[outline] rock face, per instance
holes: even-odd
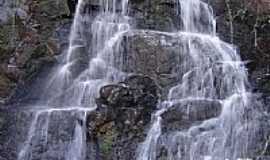
[[[181,51],[182,47],[181,43],[178,38],[172,35],[167,35],[161,32],[143,31],[136,31],[127,34],[124,39],[123,44],[126,48],[127,53],[129,53],[125,58],[123,70],[129,73],[138,73],[147,75],[155,79],[158,84],[162,90],[162,98],[166,98],[169,88],[175,85],[175,83],[178,79],[175,73],[176,73],[178,69],[178,64],[182,64],[183,59],[184,61],[184,56],[179,53]]]
[[[268,30],[270,29],[269,18],[270,11],[269,10],[269,2],[265,0],[209,0],[208,2],[213,8],[217,21],[217,31],[219,36],[225,41],[234,43],[239,49],[242,59],[247,62],[247,66],[250,74],[250,80],[253,84],[255,90],[263,94],[263,96],[268,98],[269,92],[269,44],[269,36]],[[148,0],[144,1],[140,0],[130,0],[129,14],[132,18],[132,21],[137,29],[141,29],[161,31],[173,31],[181,29],[181,20],[179,17],[178,9],[179,5],[177,0]],[[139,52],[155,52],[154,49],[158,49],[158,47],[154,47],[152,51],[144,48],[148,45],[143,46],[140,41],[141,37],[139,36],[131,39],[133,47],[134,48],[140,45],[145,50]],[[91,9],[98,8],[98,3],[95,1],[89,1],[89,5]],[[152,33],[151,32],[145,33],[145,38],[147,36],[155,42],[156,41]],[[269,100],[265,98],[266,104]]]
[[[136,28],[143,29],[150,29],[164,31],[172,31],[181,28],[181,23],[177,14],[177,5],[178,7],[177,2],[176,0],[131,0],[130,3],[130,16],[133,17],[136,25]]]
[[[41,66],[49,67],[55,61],[54,55],[59,54],[63,48],[61,47],[63,43],[68,38],[58,38],[56,29],[63,28],[62,24],[71,22],[63,17],[70,17],[75,10],[76,0],[55,1],[47,0],[42,2],[32,1],[20,1],[14,5],[12,1],[1,1],[0,6],[1,10],[0,49],[1,53],[0,96],[3,103],[15,94],[17,88],[22,91],[22,86],[27,86],[32,79],[35,78],[37,73],[41,72]],[[242,58],[248,62],[248,67],[251,81],[259,93],[263,93],[263,97],[268,97],[269,93],[269,46],[269,37],[268,33],[269,27],[269,2],[265,0],[252,0],[246,1],[242,0],[238,1],[234,0],[210,0],[209,2],[213,7],[214,11],[217,16],[217,30],[222,39],[228,42],[232,42],[239,47]],[[149,0],[145,1],[137,0],[130,0],[129,13],[136,28],[141,29],[153,29],[159,31],[173,31],[181,28],[181,21],[178,14],[178,1],[174,0]],[[88,9],[93,13],[100,7],[98,1],[89,1]],[[131,45],[141,45],[141,48],[149,46],[142,46],[140,42],[140,37],[131,38]],[[153,50],[161,48],[155,47],[152,51],[146,50],[139,52],[156,52]],[[171,83],[165,77],[162,83]],[[153,33],[144,33],[147,34],[154,39]],[[162,77],[166,74],[164,70]],[[265,98],[266,104],[269,100]],[[165,70],[170,70],[170,68],[164,69]],[[178,48],[170,48],[173,50]],[[232,35],[227,33],[233,33]]]
[[[175,131],[179,131],[179,129],[184,130],[191,128],[194,124],[198,124],[197,125],[206,120],[219,116],[222,110],[222,108],[221,103],[217,101],[197,100],[187,100],[185,101],[179,102],[175,104],[171,107],[164,113],[162,115],[163,120],[163,124],[162,133],[170,133]]]
[[[270,54],[269,47],[270,41],[269,36],[270,22],[269,24],[270,16],[270,5],[269,1],[261,0],[216,0],[218,1],[213,0],[209,2],[212,5],[217,16],[217,31],[223,40],[234,43],[235,45],[239,47],[239,51],[243,60],[248,62],[247,66],[249,70],[250,80],[255,88],[258,92],[264,94],[262,95],[269,98],[269,70]]]
[[[261,101],[263,102],[264,110],[270,114],[270,65],[269,67],[270,61],[270,32],[269,34],[270,26],[270,5],[269,1],[261,0],[211,0],[208,2],[212,5],[217,16],[217,31],[220,37],[225,41],[234,43],[239,49],[240,54],[242,59],[247,62],[247,66],[249,74],[249,81],[252,83],[253,91],[261,94]],[[267,146],[266,142],[269,136],[269,131],[265,131],[266,135],[263,134],[262,130],[269,127],[264,126],[260,126],[261,128],[254,127],[258,136],[258,142],[261,142]],[[262,159],[269,159],[270,154],[267,152],[257,151],[262,155]],[[259,120],[265,124],[268,124],[269,117],[267,118],[263,118]]]
[[[5,0],[0,2],[0,45],[1,59],[0,68],[1,73],[0,76],[0,98],[2,103],[4,103],[11,99],[15,94],[27,86],[35,78],[38,73],[40,73],[42,68],[50,67],[55,61],[54,56],[60,53],[63,42],[61,38],[58,34],[59,28],[63,28],[65,23],[71,23],[68,19],[62,18],[71,14],[70,13],[66,0],[51,0],[39,1],[9,1]],[[64,40],[68,36],[66,33]]]
[[[243,60],[248,62],[247,65],[251,81],[255,91],[262,93],[265,98],[266,104],[269,104],[269,98],[270,93],[269,89],[270,71],[270,55],[269,46],[270,42],[269,38],[270,22],[270,3],[266,0],[208,0],[207,2],[212,6],[217,20],[217,33],[224,41],[235,44],[239,49],[239,51]],[[131,0],[130,15],[133,16],[137,29],[154,29],[160,31],[172,31],[177,29],[181,29],[181,20],[179,20],[179,15],[177,15],[177,1],[171,0],[149,0],[145,1],[137,0]],[[152,51],[145,50],[145,52],[150,52]],[[140,42],[136,41],[135,45]]]
[[[0,109],[0,159],[3,160],[9,160],[16,159],[17,155],[17,150],[18,150],[20,146],[18,146],[19,143],[23,143],[23,139],[25,139],[27,135],[27,130],[23,129],[26,127],[28,128],[29,121],[31,121],[31,114],[29,114],[29,112],[14,110],[15,109],[12,110]]]
[[[93,112],[89,113],[87,120],[88,128],[88,140],[96,143],[95,151],[97,156],[105,160],[109,159],[118,160],[134,159],[138,145],[144,140],[146,132],[151,120],[151,115],[156,108],[159,97],[159,90],[154,80],[147,76],[139,75],[134,75],[129,77],[123,82],[117,84],[105,86],[100,90],[100,96],[97,100],[98,108]]]
[[[160,31],[172,31],[181,29],[181,21],[177,16],[177,0],[130,0],[130,16],[134,18],[131,21],[137,29],[146,29],[142,31],[136,31],[125,34],[123,43],[128,54],[125,58],[125,64],[123,70],[129,73],[143,74],[129,77],[123,82],[102,87],[100,96],[97,100],[98,107],[96,111],[89,113],[88,118],[88,140],[92,143],[96,144],[93,148],[93,152],[96,159],[135,160],[136,150],[139,144],[144,141],[151,121],[151,114],[155,111],[159,98],[165,99],[169,89],[179,79],[174,73],[178,71],[177,64],[184,64],[185,58],[178,53],[181,49],[181,42],[173,36]],[[55,56],[61,53],[66,46],[71,22],[70,18],[74,12],[77,0],[21,0],[17,1],[5,0],[0,0],[0,104],[5,103],[14,97],[18,100],[17,94],[25,96],[31,83],[44,68],[49,69],[56,61]],[[250,80],[255,91],[262,94],[262,99],[266,111],[270,113],[270,31],[270,13],[269,0],[207,0],[213,7],[217,20],[217,31],[219,36],[227,42],[231,42],[238,46],[243,60],[247,61],[247,65],[250,75]],[[194,124],[199,124],[204,120],[218,116],[221,111],[220,103],[215,101],[202,101],[188,102],[177,103],[162,115],[163,120],[162,131],[168,134],[163,138],[170,137],[171,132],[181,129],[185,130]],[[17,141],[22,141],[27,133],[23,128],[31,118],[24,113],[19,113],[6,109],[0,111],[0,143],[0,159],[13,160],[17,153],[9,146],[14,146]],[[259,120],[264,122],[262,126],[251,126],[254,130],[254,134],[258,134],[258,141],[262,142],[265,146],[263,151],[258,151],[262,157],[270,156],[269,131],[265,131],[269,126],[269,117],[266,116]],[[87,10],[96,11],[99,7],[98,0],[90,0]],[[17,134],[16,138],[6,142],[11,133]],[[159,148],[160,159],[166,154]],[[255,149],[261,147],[251,144]],[[24,126],[18,129],[17,126]],[[148,30],[156,30],[155,32]]]

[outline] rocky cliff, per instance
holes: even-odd
[[[41,72],[42,68],[52,66],[56,59],[55,56],[63,51],[63,46],[67,43],[67,39],[69,32],[69,27],[70,19],[66,19],[71,15],[67,1],[58,0],[34,1],[36,0],[26,1],[22,0],[18,1],[12,1],[2,0],[0,3],[0,23],[1,27],[0,32],[0,53],[1,65],[0,69],[1,73],[0,77],[0,91],[1,103],[4,103],[8,101],[14,96],[16,92],[21,92],[22,95],[27,93],[25,89],[36,76]],[[65,23],[68,27],[64,27]]]
[[[269,1],[265,0],[250,0],[246,1],[238,0],[226,0],[222,1],[209,1],[212,5],[217,16],[217,31],[223,40],[235,44],[239,49],[242,58],[246,63],[251,81],[255,91],[262,93],[264,97],[269,97],[269,73],[270,65],[269,67],[270,55],[269,47],[270,41],[269,36],[270,22],[270,5]],[[266,103],[269,104],[269,101]]]
[[[1,11],[0,14],[1,19],[0,23],[1,27],[0,34],[1,66],[0,96],[2,103],[12,97],[16,91],[21,92],[25,89],[37,74],[41,72],[42,67],[48,67],[54,63],[56,59],[55,56],[63,51],[68,39],[69,26],[71,21],[72,14],[75,10],[76,1],[69,0],[61,1],[60,0],[54,1],[47,0],[42,2],[36,1],[6,1],[4,0],[0,2]],[[243,59],[247,64],[253,86],[259,93],[263,93],[266,98],[269,93],[269,33],[269,1],[260,0],[239,1],[229,0],[225,0],[211,1],[208,2],[213,6],[217,21],[217,31],[221,38],[228,42],[235,44],[238,47]],[[130,16],[134,17],[133,22],[134,26],[139,29],[153,29],[161,31],[171,31],[181,28],[181,22],[178,17],[176,1],[168,0],[160,0],[146,1],[132,0],[130,3]],[[98,3],[92,1],[89,8],[93,10],[98,7]],[[138,43],[134,43],[139,47],[143,47]]]
[[[145,31],[136,31],[125,35],[123,42],[130,54],[126,56],[124,71],[138,75],[127,78],[124,82],[103,87],[99,98],[97,99],[98,109],[88,116],[88,140],[95,144],[93,151],[98,159],[134,159],[138,145],[144,140],[151,120],[151,115],[154,111],[159,98],[164,99],[170,87],[179,79],[173,73],[178,69],[176,64],[184,64],[185,57],[178,57],[174,50],[178,50],[182,43],[166,32],[180,29],[182,24],[177,15],[177,3],[172,0],[130,0],[130,9],[129,13],[132,18],[133,26],[138,29],[145,29]],[[27,0],[14,1],[0,0],[0,96],[1,104],[15,104],[28,97],[32,83],[42,78],[42,73],[48,71],[57,61],[60,53],[64,53],[67,46],[72,14],[75,10],[76,1],[70,0]],[[266,0],[205,0],[213,6],[217,21],[217,31],[220,37],[227,42],[235,44],[239,49],[241,56],[248,68],[249,76],[253,91],[259,94],[266,111],[270,112],[270,32],[270,3]],[[162,116],[166,124],[162,128],[164,133],[181,128],[186,128],[195,123],[200,123],[204,120],[218,116],[221,110],[219,102],[199,101],[191,105],[187,101],[183,106],[195,106],[190,115],[186,115],[186,108],[173,107]],[[24,118],[24,113],[20,113],[9,105],[12,111],[3,105],[0,116],[0,136],[5,143],[0,143],[0,158],[12,160],[16,153],[13,148],[8,148],[4,146],[12,146],[24,135],[24,131],[17,132],[17,126],[24,126],[29,115]],[[258,139],[262,142],[256,155],[270,155],[268,131],[264,131]],[[88,9],[95,11],[99,7],[97,1],[90,1]],[[7,142],[6,140],[10,132],[17,135],[17,139]],[[266,122],[261,128],[269,128],[267,116],[260,119]],[[159,159],[166,155],[160,147],[159,152]],[[210,105],[215,107],[211,112],[207,112]],[[21,122],[13,123],[14,117]],[[201,104],[201,109],[197,110],[197,104]],[[263,131],[257,129],[258,134]],[[162,39],[166,39],[166,45]]]

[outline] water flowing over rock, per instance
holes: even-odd
[[[188,129],[193,126],[191,125],[197,124],[197,125],[206,120],[217,117],[221,114],[222,106],[221,107],[221,102],[209,100],[205,99],[206,100],[194,99],[183,99],[183,100],[174,104],[167,110],[162,114],[163,120],[163,125],[164,123],[162,130],[164,133],[169,132],[176,131],[180,129],[183,130]]]
[[[43,87],[40,86],[37,100],[27,105],[26,109],[29,113],[32,119],[31,124],[26,128],[29,128],[27,136],[21,137],[25,140],[16,149],[18,152],[16,156],[12,155],[9,159],[27,160],[40,159],[45,159],[52,160],[56,159],[79,160],[89,158],[88,146],[92,144],[86,142],[86,117],[87,113],[92,111],[96,108],[95,99],[99,93],[99,88],[106,84],[121,80],[126,75],[115,67],[115,61],[122,62],[121,55],[118,55],[121,48],[120,44],[122,36],[130,27],[128,23],[127,10],[128,1],[114,2],[108,0],[100,1],[101,8],[94,17],[84,10],[88,3],[83,0],[79,0],[77,6],[74,21],[72,25],[67,50],[62,54],[57,57],[58,63],[47,76]],[[114,7],[122,6],[118,10]]]
[[[144,160],[237,160],[238,158],[268,160],[270,155],[269,76],[268,35],[269,27],[268,2],[264,0],[112,0],[24,0],[16,1],[0,0],[0,53],[0,61],[0,104],[6,104],[0,107],[0,143],[0,160]],[[262,92],[262,96],[255,93]]]
[[[211,7],[204,2],[195,0],[191,1],[180,0],[181,14],[181,19],[184,19],[184,26],[180,35],[183,34],[185,38],[182,53],[188,55],[186,59],[188,64],[181,66],[180,71],[175,73],[180,76],[178,84],[170,89],[167,100],[160,104],[160,110],[155,115],[152,126],[149,131],[146,140],[139,149],[137,160],[159,159],[160,148],[166,153],[165,157],[169,159],[189,159],[198,160],[207,158],[214,159],[228,159],[247,158],[256,155],[256,151],[252,149],[252,145],[256,136],[253,132],[253,128],[249,130],[247,126],[257,124],[256,120],[260,114],[260,107],[256,107],[254,101],[250,101],[252,95],[248,90],[249,85],[247,81],[247,77],[244,65],[234,47],[221,41],[219,38],[215,37],[215,21]],[[196,108],[196,104],[191,104],[186,110],[184,105],[179,105],[179,109],[173,111],[181,112],[186,111],[187,119],[191,121],[205,120],[203,123],[184,124],[179,126],[168,127],[176,130],[173,136],[165,138],[162,130],[162,125],[167,125],[167,121],[174,120],[181,124],[182,118],[185,114],[180,114],[174,118],[174,116],[167,113],[170,117],[166,119],[165,113],[170,111],[172,107],[175,108],[175,103],[187,100],[194,102],[198,99],[205,101],[217,101],[219,104],[206,104],[211,110],[215,111],[218,105],[220,111],[212,114],[206,111],[209,114],[203,114],[204,103],[200,102],[202,106]],[[255,115],[254,119],[247,119],[251,113]],[[205,13],[204,19],[205,23],[199,17]],[[201,24],[204,27],[200,28]],[[247,111],[251,112],[246,114]]]

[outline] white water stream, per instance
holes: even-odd
[[[69,46],[66,54],[59,60],[60,64],[50,75],[46,87],[42,96],[42,106],[31,106],[34,116],[28,133],[28,137],[25,142],[21,147],[17,159],[20,160],[48,159],[83,160],[86,158],[86,118],[87,112],[91,112],[96,108],[95,99],[98,95],[100,87],[106,84],[121,80],[125,74],[115,68],[115,61],[121,62],[121,55],[117,54],[121,48],[120,44],[122,35],[130,29],[128,22],[127,11],[128,0],[119,1],[111,0],[100,0],[100,6],[98,15],[94,19],[86,11],[88,1],[79,0],[77,6],[73,24],[71,30],[69,41]],[[72,136],[62,134],[65,132],[61,126],[65,125],[70,126],[65,129],[70,130]],[[65,135],[67,138],[60,137]],[[49,132],[54,129],[53,133]],[[68,121],[69,118],[73,121]]]
[[[245,116],[245,112],[252,107],[255,102],[251,101],[252,94],[246,89],[248,85],[247,74],[246,69],[238,54],[236,49],[231,45],[224,42],[217,37],[215,32],[216,24],[212,9],[208,4],[199,0],[178,0],[179,8],[178,12],[183,26],[182,30],[176,33],[170,33],[176,35],[185,47],[179,53],[181,57],[186,57],[186,64],[181,66],[179,74],[180,80],[176,86],[172,87],[166,101],[160,103],[161,108],[154,116],[152,126],[149,131],[146,140],[139,148],[138,153],[137,160],[151,160],[162,159],[157,153],[157,145],[162,146],[167,149],[166,159],[171,160],[224,160],[226,159],[235,160],[239,158],[247,158],[248,154],[247,148],[252,134],[251,126],[257,124],[247,123]],[[202,101],[216,101],[221,103],[222,111],[220,115],[189,128],[170,133],[169,138],[162,137],[162,114],[172,107],[184,107],[183,102],[195,102],[199,100]]]
[[[233,46],[222,41],[216,36],[216,24],[212,9],[208,4],[199,0],[177,0],[179,19],[182,23],[182,30],[172,33],[166,33],[177,37],[184,47],[179,53],[187,60],[184,66],[179,63],[179,82],[171,88],[166,101],[159,103],[160,109],[153,116],[153,122],[145,141],[139,148],[137,160],[156,160],[161,138],[168,152],[166,160],[202,160],[206,158],[213,160],[237,159],[246,156],[249,124],[245,123],[244,114],[246,109],[251,108],[250,95],[247,88],[248,84],[246,69],[236,50]],[[79,0],[70,34],[68,52],[59,60],[60,65],[51,73],[43,95],[42,107],[32,105],[34,117],[25,142],[20,149],[18,160],[32,160],[36,159],[49,160],[55,159],[76,160],[86,160],[86,133],[85,129],[86,114],[96,108],[95,99],[98,95],[99,88],[104,85],[121,80],[126,74],[115,68],[121,68],[123,58],[121,54],[121,41],[124,34],[131,30],[128,14],[128,0],[99,0],[100,11],[93,20],[85,11],[87,1]],[[169,139],[162,139],[162,113],[175,106],[181,107],[182,101],[199,101],[216,101],[222,104],[222,112],[218,117],[207,120],[186,130],[180,130],[171,134]],[[50,131],[63,123],[71,128],[65,128],[74,134],[66,140],[60,129],[53,132],[57,132],[57,137]],[[72,122],[65,122],[66,119],[72,119]],[[42,151],[35,151],[40,147]]]

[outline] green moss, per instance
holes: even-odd
[[[117,132],[115,128],[113,123],[109,123],[103,126],[99,129],[100,141],[100,150],[103,156],[106,160],[106,157],[109,157],[112,152],[115,138],[116,138],[117,134]]]
[[[100,146],[101,152],[104,154],[102,155],[107,155],[112,151],[113,145],[113,136],[109,135],[105,137],[104,137],[103,141]]]

